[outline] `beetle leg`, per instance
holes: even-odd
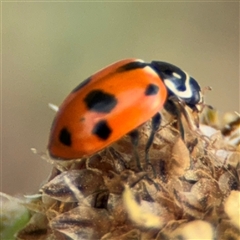
[[[175,117],[176,117],[179,131],[180,131],[181,137],[184,141],[184,130],[181,118],[181,112],[175,102],[169,99],[165,102],[164,106],[165,110],[169,112],[169,113]]]
[[[149,157],[149,150],[153,142],[156,131],[158,130],[161,123],[161,117],[160,113],[155,114],[152,118],[152,127],[150,135],[146,145],[145,152],[145,156],[146,164],[151,166],[152,170],[153,170],[154,176],[156,176],[156,172],[152,165],[150,160]]]
[[[141,166],[140,160],[137,148],[138,147],[139,139],[139,134],[138,130],[134,130],[130,132],[129,135],[131,137],[131,141],[133,146],[133,153],[135,157],[136,161],[137,169],[138,167],[139,171],[142,171],[143,170]]]

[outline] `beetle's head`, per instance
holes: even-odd
[[[186,103],[189,107],[193,108],[197,105],[202,103],[203,99],[200,86],[199,86],[198,82],[187,73],[178,67],[169,63],[158,61],[152,61],[151,64],[152,68],[157,72],[163,81],[167,88],[169,97],[175,97]]]

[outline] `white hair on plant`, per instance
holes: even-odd
[[[50,103],[48,105],[50,109],[51,109],[56,112],[58,112],[59,108],[57,105]]]

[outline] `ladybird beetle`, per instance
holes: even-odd
[[[94,74],[78,85],[69,95],[62,104],[57,113],[52,125],[48,147],[50,156],[56,159],[65,160],[75,159],[91,155],[101,150],[122,137],[126,134],[131,132],[149,119],[153,117],[153,122],[152,133],[146,147],[146,152],[148,151],[153,140],[154,135],[160,124],[161,118],[158,112],[165,106],[168,111],[176,115],[174,107],[169,107],[171,101],[171,97],[173,96],[183,101],[192,108],[202,100],[200,88],[197,82],[186,73],[176,66],[164,62],[154,61],[147,63],[138,59],[125,59],[117,62],[105,68]]]

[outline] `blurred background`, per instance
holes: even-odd
[[[40,152],[45,152],[50,128],[55,113],[47,107],[49,102],[59,105],[74,87],[97,70],[115,61],[125,58],[140,58],[146,61],[157,60],[167,61],[177,65],[189,72],[203,86],[210,86],[214,89],[206,94],[206,102],[215,107],[222,113],[229,111],[239,111],[239,2],[106,2],[2,2],[2,96],[1,100],[2,114],[1,133],[2,137],[1,160],[2,187],[1,191],[11,194],[23,193],[28,194],[35,193],[51,171],[51,165],[41,159],[39,155],[33,154],[30,149],[35,148]]]

